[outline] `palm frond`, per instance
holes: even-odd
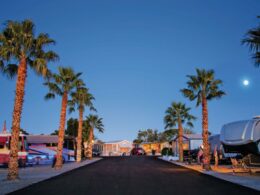
[[[91,115],[91,114],[87,116],[86,119],[86,123],[91,127],[94,129],[96,129],[100,132],[103,133],[104,131],[103,118],[99,118],[98,115]]]
[[[4,68],[3,72],[8,78],[12,78],[16,76],[17,75],[18,67],[16,64],[9,64]]]
[[[27,19],[22,21],[10,21],[12,20],[7,21],[5,27],[0,35],[0,58],[7,62],[5,63],[15,62],[19,62],[22,58],[26,58],[27,62],[32,69],[38,74],[36,75],[46,76],[48,68],[47,66],[48,62],[56,60],[58,57],[58,55],[52,51],[47,50],[46,47],[55,42],[54,40],[50,39],[47,34],[41,33],[37,37],[35,34],[35,27],[34,23],[30,20]]]
[[[191,101],[196,100],[196,106],[199,106],[202,102],[202,98],[205,97],[209,100],[216,98],[219,98],[226,94],[223,91],[219,89],[220,85],[222,85],[223,82],[221,80],[217,79],[216,80],[214,76],[215,74],[214,70],[196,69],[196,75],[188,75],[187,88],[182,89],[181,91],[183,95],[191,100]]]
[[[50,92],[51,92],[60,96],[62,96],[64,92],[62,90],[56,83],[52,82],[45,82],[44,85],[48,87]]]
[[[258,27],[251,29],[247,32],[244,39],[242,39],[241,43],[249,48],[249,51],[252,52],[252,58],[256,67],[260,67],[260,54],[259,56],[260,48],[260,25],[258,25]]]
[[[45,100],[54,99],[55,98],[55,94],[53,93],[47,93],[44,98]]]
[[[166,113],[165,118],[164,116],[165,129],[172,128],[178,125],[178,124],[180,120],[183,124],[186,123],[188,125],[192,124],[192,120],[194,120],[197,118],[189,113],[190,109],[189,107],[186,107],[186,105],[180,102],[173,102],[170,107],[168,107],[165,113]]]

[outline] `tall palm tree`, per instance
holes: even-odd
[[[70,95],[77,86],[82,86],[83,81],[79,78],[81,74],[82,73],[75,73],[72,68],[58,67],[59,74],[52,74],[51,76],[46,83],[43,84],[49,88],[49,92],[45,97],[46,100],[50,99],[55,98],[55,94],[62,97],[61,109],[60,114],[60,120],[58,138],[57,156],[56,157],[55,169],[60,169],[62,166],[63,160],[62,156],[64,137],[65,124],[66,120],[66,115],[68,100],[68,95]]]
[[[88,159],[92,159],[92,147],[94,139],[94,129],[96,129],[100,132],[103,133],[104,131],[104,126],[102,121],[103,119],[98,117],[97,115],[91,115],[90,113],[90,115],[86,117],[86,125],[89,129],[87,130],[89,130],[87,153],[87,157]]]
[[[222,85],[222,81],[218,79],[215,79],[213,70],[197,69],[196,70],[197,75],[188,75],[187,78],[188,76],[187,88],[181,90],[184,96],[188,98],[192,101],[197,100],[196,106],[198,106],[202,103],[202,128],[203,144],[204,148],[203,151],[204,161],[203,165],[206,170],[210,170],[210,149],[208,141],[208,107],[207,103],[209,100],[221,98],[226,93],[218,88]]]
[[[69,100],[70,112],[75,111],[74,107],[76,106],[79,112],[78,126],[77,145],[77,156],[76,160],[77,162],[81,162],[82,146],[82,134],[83,120],[83,116],[85,108],[85,107],[89,107],[90,109],[95,111],[95,109],[92,102],[94,99],[93,95],[89,93],[89,89],[83,86],[81,86],[77,88],[76,92],[73,92],[71,95],[71,100]]]
[[[18,178],[18,147],[20,124],[24,98],[25,85],[26,81],[28,65],[35,71],[37,75],[43,76],[47,76],[48,70],[47,63],[54,60],[58,59],[58,55],[51,50],[46,51],[46,47],[56,42],[52,39],[50,39],[48,34],[42,33],[36,36],[34,31],[35,27],[32,21],[28,20],[25,20],[21,22],[13,21],[7,21],[6,26],[0,34],[0,58],[2,70],[7,71],[13,70],[13,73],[17,72],[17,75],[14,106],[12,122],[12,138],[10,153],[10,158],[7,179],[12,180]]]
[[[181,125],[185,124],[190,127],[194,127],[193,126],[192,120],[194,120],[197,118],[190,114],[189,113],[189,112],[191,108],[187,107],[186,106],[186,105],[180,102],[173,102],[170,107],[166,110],[166,116],[164,117],[165,129],[171,128],[177,126],[178,126],[179,146],[179,161],[182,162],[183,162],[183,126]]]
[[[244,44],[248,46],[250,51],[253,52],[252,57],[255,62],[255,66],[258,67],[260,66],[260,25],[258,25],[258,27],[251,29],[247,32],[246,37],[242,40],[242,44]],[[260,16],[257,17],[260,19]]]

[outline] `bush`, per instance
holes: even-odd
[[[169,156],[173,155],[172,148],[163,148],[161,152],[162,155],[166,155]]]

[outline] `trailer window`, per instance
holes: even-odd
[[[0,143],[0,149],[3,149],[5,144],[4,143]]]
[[[24,137],[24,144],[25,150],[28,150],[28,144],[26,139]]]

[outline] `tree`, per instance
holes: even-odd
[[[258,25],[258,27],[251,29],[247,32],[246,37],[242,40],[242,44],[246,45],[250,48],[249,49],[253,54],[252,53],[252,58],[255,62],[255,66],[258,67],[260,66],[260,25]],[[260,19],[260,16],[257,17]]]
[[[60,133],[58,132],[60,131],[56,130],[52,133],[50,134],[53,135],[58,135]]]
[[[158,130],[148,129],[144,130],[139,130],[138,133],[137,137],[134,141],[134,143],[138,143],[139,144],[143,142],[152,142],[161,141],[163,138],[162,133],[158,133]]]
[[[67,127],[65,131],[65,135],[76,137],[78,133],[78,119],[73,118],[69,118],[71,119],[67,120]]]
[[[178,134],[178,129],[168,129],[164,131],[163,130],[161,137],[164,137],[160,139],[163,141],[167,141],[170,142],[175,135]]]
[[[92,159],[92,147],[94,139],[94,129],[96,129],[100,132],[103,133],[104,131],[104,126],[102,121],[103,119],[98,117],[97,115],[91,115],[91,114],[86,117],[86,126],[88,129],[89,133],[88,140],[87,157],[88,159]]]
[[[25,130],[21,128],[20,127],[20,132],[25,135],[29,135],[29,133]]]
[[[202,105],[202,128],[203,144],[204,148],[203,151],[204,161],[204,165],[203,165],[206,170],[210,170],[210,149],[208,141],[208,101],[215,99],[219,99],[226,93],[218,88],[222,85],[222,81],[218,79],[215,79],[214,72],[213,70],[197,69],[196,70],[197,75],[188,75],[187,88],[182,89],[181,91],[185,97],[190,98],[188,99],[192,101],[196,100],[197,101],[196,106]]]
[[[135,144],[141,144],[143,141],[139,139],[134,139],[133,142]]]
[[[136,141],[136,143],[148,142],[147,141],[148,137],[147,139],[148,135],[147,130],[142,131],[144,130],[139,130],[138,133]]]
[[[56,42],[52,39],[50,39],[48,34],[42,33],[36,36],[34,31],[35,27],[32,21],[28,20],[25,20],[21,22],[15,21],[7,21],[4,29],[0,34],[0,64],[2,72],[4,71],[6,74],[9,70],[11,78],[17,71],[17,75],[14,107],[12,119],[12,139],[10,151],[10,158],[8,166],[8,171],[7,180],[13,180],[18,178],[18,148],[20,125],[23,106],[25,86],[28,66],[38,74],[36,75],[45,76],[49,73],[48,72],[47,62],[57,60],[58,58],[57,54],[52,51],[46,51],[46,47]]]
[[[183,133],[186,134],[194,134],[194,131],[188,128],[184,128]]]
[[[83,82],[79,77],[80,77],[81,73],[75,73],[72,68],[58,67],[58,74],[51,74],[50,77],[47,82],[43,84],[48,87],[49,91],[49,92],[45,97],[46,100],[54,98],[57,95],[62,97],[61,109],[60,114],[60,120],[59,129],[58,140],[57,155],[56,160],[55,169],[60,169],[62,166],[63,160],[62,156],[64,137],[65,124],[66,120],[66,115],[68,100],[68,95],[70,95],[77,86],[81,86]]]
[[[148,129],[147,130],[147,142],[152,142],[159,141],[158,130]]]
[[[182,162],[183,162],[183,126],[181,125],[185,124],[188,126],[193,127],[192,120],[195,120],[195,117],[193,115],[189,114],[190,108],[188,107],[186,107],[186,105],[180,102],[173,102],[169,108],[168,106],[168,108],[165,113],[166,113],[165,118],[164,116],[165,129],[170,128],[177,126],[178,126],[179,146],[179,161]]]
[[[76,161],[79,162],[81,162],[82,147],[82,134],[83,120],[83,116],[85,109],[85,107],[89,107],[91,110],[95,110],[95,109],[92,102],[94,99],[93,95],[89,93],[89,89],[83,86],[78,87],[76,91],[77,92],[72,93],[71,95],[72,99],[69,102],[70,108],[70,112],[75,111],[75,106],[76,106],[79,112],[78,126],[77,141],[77,157]]]

